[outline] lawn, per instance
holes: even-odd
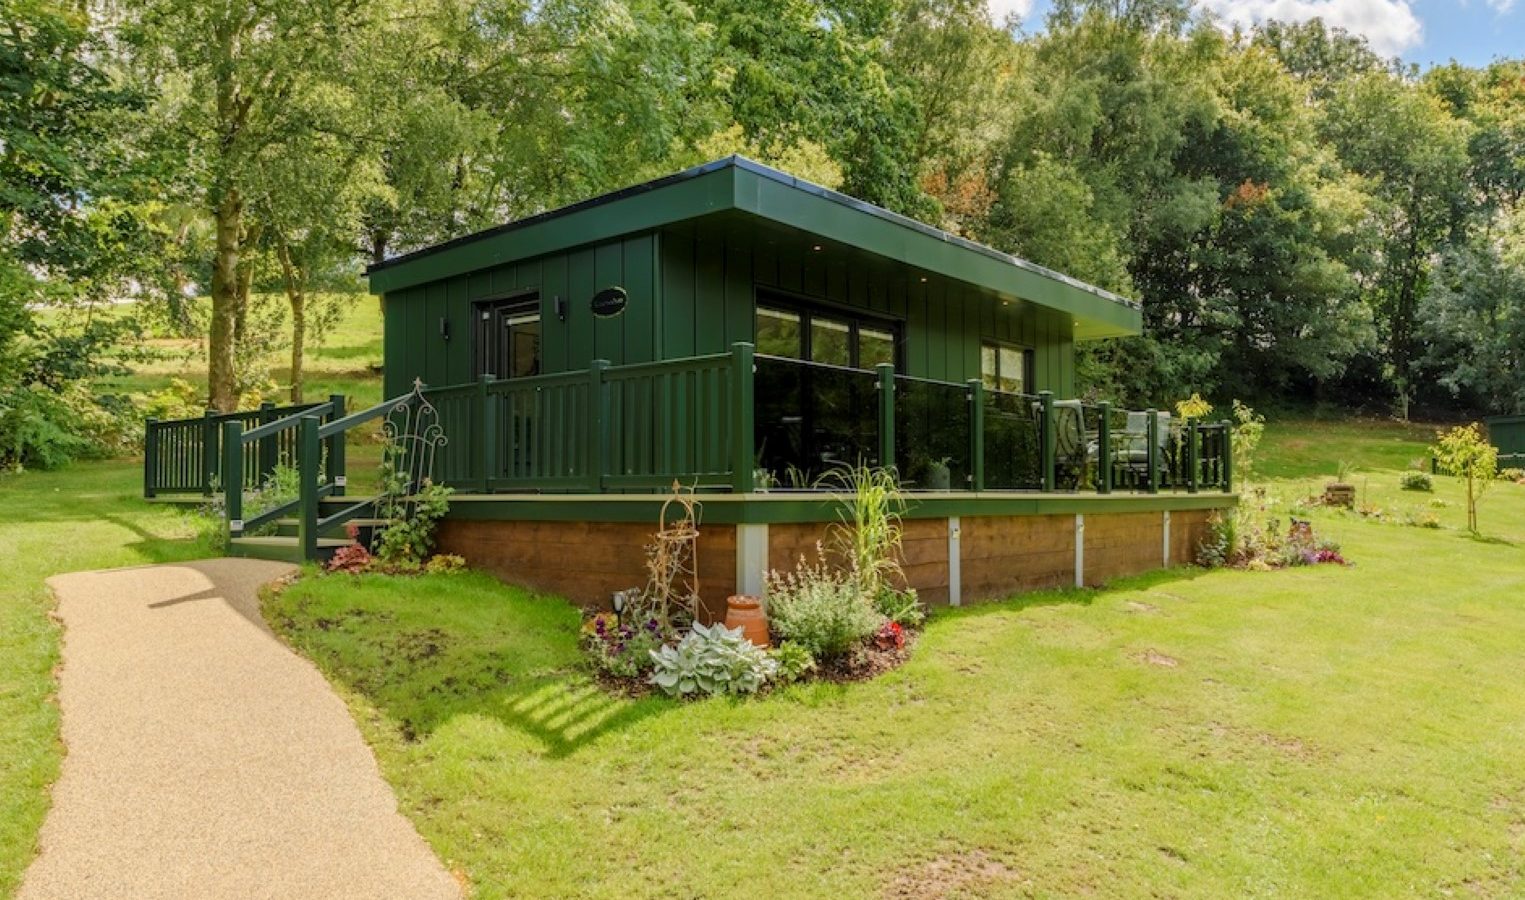
[[[1036,594],[935,616],[909,665],[871,684],[799,687],[749,702],[678,703],[610,698],[591,687],[575,656],[576,611],[474,574],[408,579],[308,578],[267,602],[272,624],[323,669],[351,705],[403,807],[432,846],[485,897],[526,895],[929,894],[1267,895],[1518,894],[1525,892],[1525,683],[1520,680],[1525,630],[1525,488],[1500,484],[1483,499],[1484,541],[1464,535],[1458,486],[1439,478],[1435,496],[1397,490],[1402,467],[1422,454],[1429,429],[1299,422],[1270,428],[1264,462],[1275,507],[1312,492],[1340,458],[1355,462],[1362,502],[1396,519],[1433,513],[1444,527],[1424,529],[1318,509],[1309,515],[1358,565],[1261,574],[1177,569],[1094,590]],[[31,857],[61,751],[51,695],[58,640],[43,579],[54,572],[204,556],[184,513],[138,501],[138,464],[128,460],[0,479],[0,687],[0,897],[10,893]]]
[[[305,398],[310,401],[321,400],[332,394],[346,394],[355,410],[380,402],[381,312],[377,298],[367,295],[339,298],[341,313],[328,333],[310,339],[306,359]],[[144,343],[154,357],[146,362],[130,361],[131,374],[102,379],[104,389],[126,392],[151,392],[163,389],[175,377],[204,389],[208,378],[204,340],[176,337],[160,333],[152,336]],[[284,405],[290,379],[289,346],[278,346],[266,361],[280,394],[267,398]],[[91,311],[85,310],[48,310],[43,320],[62,329],[77,325]],[[122,315],[121,307],[95,311],[93,315]],[[264,303],[280,304],[281,298],[264,298]],[[204,301],[195,310],[203,314]],[[289,328],[283,319],[277,327]]]
[[[0,476],[0,594],[0,774],[0,896],[10,896],[35,850],[36,833],[48,805],[46,789],[57,773],[60,755],[57,708],[50,700],[54,687],[52,671],[58,660],[58,631],[47,615],[53,602],[43,580],[52,574],[87,569],[155,563],[207,556],[206,547],[194,540],[194,525],[185,513],[169,507],[144,503],[140,498],[141,464],[134,461],[82,464],[65,471]]]
[[[320,665],[349,700],[405,810],[448,865],[465,874],[480,895],[722,896],[766,890],[775,895],[1268,895],[1519,894],[1525,890],[1525,688],[1519,676],[1525,627],[1525,488],[1500,484],[1484,501],[1485,541],[1465,535],[1457,486],[1441,478],[1436,496],[1399,491],[1396,467],[1361,471],[1362,502],[1391,512],[1432,511],[1446,527],[1430,530],[1319,510],[1310,514],[1319,530],[1341,541],[1356,566],[1255,573],[1185,569],[1141,577],[1100,590],[1041,593],[935,616],[909,665],[871,684],[797,687],[748,703],[613,699],[592,686],[576,662],[576,613],[556,598],[533,596],[472,574],[400,581],[342,577],[307,579],[266,602],[276,628]],[[1358,424],[1332,429],[1327,444],[1358,459],[1405,464],[1419,433]],[[1324,472],[1307,425],[1273,433],[1267,470]],[[1273,482],[1275,504],[1313,492],[1314,480]]]

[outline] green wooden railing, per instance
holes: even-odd
[[[229,463],[222,439],[226,424],[238,423],[242,431],[254,431],[305,412],[327,417],[336,408],[342,412],[344,398],[334,395],[327,402],[278,407],[271,403],[264,404],[257,409],[221,414],[210,411],[199,417],[175,420],[146,420],[143,493],[148,499],[161,495],[192,494],[211,496],[224,481],[224,467]],[[261,484],[282,464],[294,465],[297,453],[295,431],[266,431],[264,439],[242,445],[235,466],[245,484]]]
[[[703,488],[737,488],[737,466],[747,480],[752,477],[751,415],[738,415],[738,410],[751,410],[751,354],[749,345],[739,345],[730,353],[616,367],[598,359],[586,370],[503,380],[486,377],[473,384],[424,389],[421,394],[439,413],[441,427],[449,439],[436,461],[436,479],[460,490],[487,492],[534,491],[587,492],[664,489],[676,480]]]
[[[665,490],[674,480],[704,489],[808,488],[823,471],[845,462],[891,460],[911,490],[1158,492],[1226,491],[1232,487],[1228,423],[1172,420],[1163,413],[1120,410],[1037,394],[1006,393],[987,389],[977,380],[957,384],[897,374],[887,365],[866,371],[754,354],[751,344],[737,343],[729,353],[615,367],[597,360],[587,370],[425,389],[421,396],[438,409],[442,428],[451,438],[436,467],[437,479],[460,490],[479,492],[608,492]]]

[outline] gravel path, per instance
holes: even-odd
[[[64,575],[50,579],[65,630],[59,693],[66,756],[41,837],[41,853],[27,872],[19,895],[22,900],[45,898],[318,897],[459,898],[460,888],[405,819],[345,706],[314,667],[287,649],[267,629],[258,612],[258,587],[293,570],[288,564],[228,559]]]

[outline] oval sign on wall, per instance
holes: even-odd
[[[616,316],[623,312],[628,302],[627,292],[621,287],[611,286],[596,293],[591,300],[590,307],[594,315],[601,317],[609,317]]]

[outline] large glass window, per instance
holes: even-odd
[[[981,376],[984,386],[988,389],[1011,393],[1027,393],[1031,386],[1032,353],[1030,349],[1002,343],[984,342],[981,346]]]
[[[895,336],[892,331],[861,325],[858,330],[858,365],[863,368],[871,368],[879,364],[895,362]]]
[[[830,318],[820,315],[813,315],[811,319],[811,360],[818,362],[845,367],[853,366],[852,326],[848,322]]]
[[[755,344],[757,352],[768,355],[798,359],[803,357],[801,317],[798,313],[774,308],[758,307],[755,322]]]
[[[847,315],[810,309],[758,305],[755,319],[755,343],[758,354],[808,360],[837,366],[870,369],[881,363],[896,363],[897,336],[893,326],[875,321],[855,319]]]

